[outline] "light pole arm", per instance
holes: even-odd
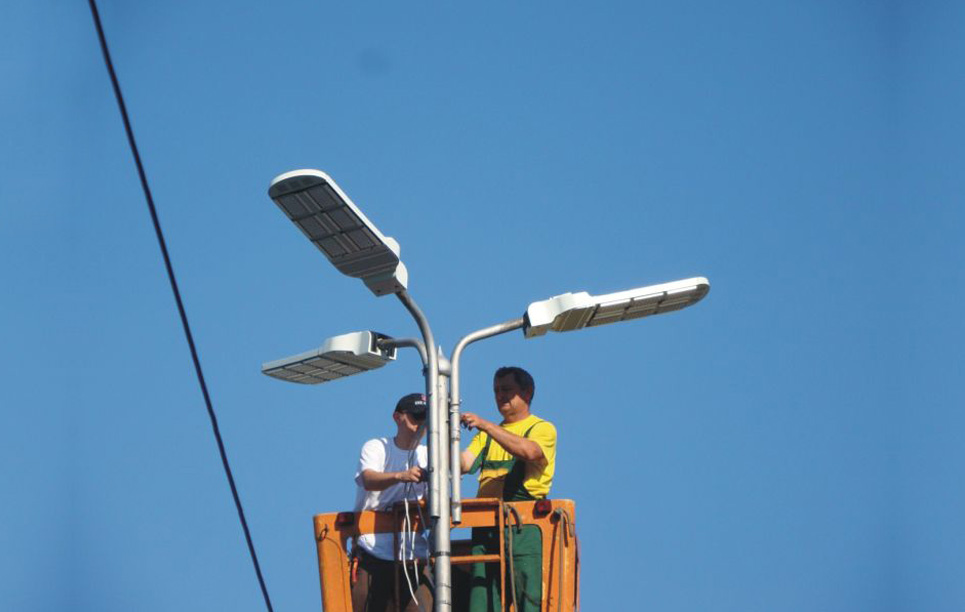
[[[438,518],[440,514],[438,507],[441,485],[438,476],[438,452],[440,441],[440,434],[438,424],[437,388],[438,384],[438,357],[433,335],[425,316],[408,292],[403,290],[395,294],[414,318],[421,332],[425,342],[426,358],[426,393],[429,410],[428,428],[429,462],[430,479],[429,494],[430,517]]]
[[[415,338],[385,338],[377,342],[379,348],[393,348],[412,347],[418,350],[424,368],[428,368],[428,362],[426,349],[425,345],[422,341]]]
[[[421,331],[425,344],[426,370],[425,374],[427,403],[429,408],[428,423],[429,485],[429,511],[432,541],[431,555],[435,560],[434,575],[435,579],[434,612],[451,612],[451,583],[450,509],[447,490],[448,465],[441,459],[444,455],[442,435],[444,399],[439,396],[439,358],[436,345],[426,317],[405,289],[395,294],[413,317]]]
[[[461,354],[465,347],[474,342],[511,331],[522,328],[524,324],[524,318],[520,317],[473,332],[465,336],[458,342],[453,351],[451,361],[450,402],[449,410],[450,422],[450,469],[452,476],[452,490],[451,505],[452,523],[461,524],[461,472],[460,413],[459,367]]]

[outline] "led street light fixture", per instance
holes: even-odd
[[[268,193],[278,206],[302,232],[342,273],[362,280],[377,295],[396,293],[407,288],[407,270],[399,258],[400,246],[393,238],[384,236],[366,217],[329,176],[318,170],[304,169],[285,173],[273,179]]]
[[[390,337],[374,332],[362,331],[342,335],[327,339],[320,348],[298,355],[263,364],[262,373],[286,381],[307,384],[318,384],[370,370],[379,368],[396,359],[396,348],[385,349],[379,348],[379,341]]]
[[[697,303],[709,292],[710,286],[707,278],[697,277],[689,279],[597,296],[591,296],[586,292],[568,293],[546,300],[530,304],[525,314],[524,335],[528,338],[544,335],[548,331],[568,331],[634,319],[681,309]]]

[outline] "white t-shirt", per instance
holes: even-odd
[[[370,440],[363,445],[355,477],[357,488],[355,511],[368,510],[389,510],[396,503],[404,499],[417,500],[424,497],[426,490],[426,483],[397,483],[381,491],[368,491],[363,488],[361,476],[362,471],[366,469],[381,473],[404,471],[415,465],[427,469],[427,450],[425,444],[420,444],[415,450],[405,450],[398,447],[392,438],[378,438]],[[393,560],[400,556],[393,554],[394,534],[390,533],[362,534],[357,541],[361,548],[376,557],[385,560]],[[413,558],[413,544],[416,557],[423,558],[427,557],[427,545],[423,534],[417,533],[413,539],[410,533],[399,534],[400,549],[405,553],[400,557],[408,560]],[[409,508],[411,513],[418,514],[418,510],[414,505]]]

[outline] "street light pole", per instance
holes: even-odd
[[[447,412],[449,381],[449,363],[439,348],[438,363],[440,368],[437,385],[436,405],[438,440],[438,479],[440,483],[439,498],[439,516],[432,528],[433,548],[431,555],[435,558],[434,578],[435,582],[434,604],[436,612],[446,612],[452,610],[451,530],[450,481],[454,482],[458,475],[449,471],[448,423]]]
[[[405,289],[396,293],[398,298],[414,318],[424,338],[427,360],[425,379],[427,402],[429,407],[428,428],[429,513],[432,540],[431,555],[435,562],[434,571],[435,586],[434,601],[434,612],[451,612],[451,562],[450,517],[448,482],[448,464],[445,460],[446,449],[442,436],[445,420],[443,410],[445,399],[444,383],[440,383],[439,354],[427,318]]]
[[[343,274],[360,279],[377,296],[395,294],[415,320],[423,336],[425,347],[425,385],[428,408],[429,509],[432,537],[432,555],[435,561],[435,612],[451,612],[451,567],[449,487],[445,381],[440,383],[439,354],[428,320],[407,291],[408,273],[400,258],[400,244],[382,233],[326,173],[312,169],[290,171],[274,178],[269,188],[269,196],[306,237]]]
[[[327,174],[317,170],[296,170],[275,177],[269,189],[269,196],[309,240],[342,273],[362,280],[376,296],[395,294],[416,321],[425,343],[412,339],[396,339],[374,332],[357,332],[328,339],[320,349],[263,365],[263,373],[290,382],[316,384],[378,368],[395,359],[395,347],[408,346],[418,348],[423,361],[428,413],[429,526],[431,533],[435,583],[434,612],[451,612],[451,525],[461,523],[461,476],[459,363],[463,349],[473,342],[521,328],[526,338],[540,337],[550,331],[561,332],[625,321],[685,308],[701,300],[709,290],[709,281],[701,277],[597,296],[585,292],[567,293],[529,305],[524,316],[473,332],[461,339],[454,349],[451,365],[437,346],[426,317],[407,291],[408,273],[400,258],[400,245],[393,238],[383,235]]]

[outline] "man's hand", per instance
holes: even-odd
[[[363,488],[368,491],[382,491],[392,486],[402,483],[417,483],[422,481],[424,472],[419,466],[414,466],[404,471],[396,472],[378,472],[374,470],[368,469],[363,470],[360,476]]]
[[[465,412],[461,414],[461,422],[463,426],[469,429],[478,429],[481,431],[489,432],[493,425],[491,422],[471,412]]]
[[[470,429],[477,429],[487,434],[510,454],[519,459],[526,461],[546,461],[542,450],[536,442],[510,432],[503,427],[497,425],[473,413],[465,412],[461,416],[462,425]],[[462,456],[461,461],[463,473],[468,470],[475,458],[470,456],[466,450]]]
[[[423,469],[417,466],[413,466],[407,470],[395,473],[399,482],[417,483],[423,480]]]

